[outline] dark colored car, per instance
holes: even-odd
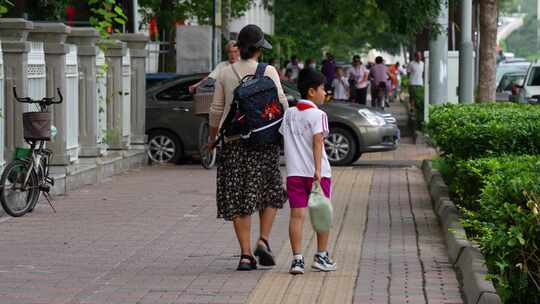
[[[148,136],[148,155],[151,160],[157,162],[176,162],[185,156],[190,156],[198,153],[198,136],[199,128],[204,121],[204,119],[193,114],[193,95],[189,92],[188,87],[200,81],[207,74],[195,74],[197,75],[175,76],[167,80],[162,81],[147,89],[146,98],[146,132]]]
[[[188,92],[188,87],[202,79],[206,74],[196,74],[198,75],[179,76],[155,85],[147,90],[147,108],[146,123],[149,142],[149,156],[151,160],[158,162],[175,162],[186,156],[199,155],[199,129],[206,120],[193,114],[193,95]],[[356,161],[363,153],[385,151],[396,149],[400,136],[396,121],[390,114],[378,111],[356,104],[341,102],[330,102],[320,107],[328,114],[330,134],[325,141],[325,146],[330,162],[334,165],[349,165]],[[295,86],[287,82],[281,82],[290,104],[294,105],[300,96]]]
[[[396,120],[391,114],[361,105],[356,103],[332,101],[319,107],[327,113],[329,122],[330,132],[329,136],[325,139],[325,148],[330,162],[334,165],[348,165],[353,163],[358,160],[363,153],[389,151],[396,149],[400,138],[400,132]],[[300,95],[295,85],[288,82],[282,81],[283,88],[290,104],[294,104],[295,100],[299,99]]]

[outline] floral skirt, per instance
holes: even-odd
[[[266,208],[282,208],[287,199],[286,193],[284,189],[279,165],[280,145],[264,145],[253,147],[238,140],[224,144],[218,153],[217,182],[217,217],[232,221],[236,216],[251,215],[257,211]]]

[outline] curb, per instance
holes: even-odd
[[[459,221],[460,215],[458,209],[449,197],[449,190],[438,170],[433,169],[431,161],[424,160],[421,168],[429,190],[435,212],[439,218],[443,231],[450,260],[461,275],[457,277],[459,278],[462,292],[465,298],[465,303],[470,304],[501,304],[502,302],[496,291],[492,282],[485,278],[488,273],[485,260],[479,249],[475,247],[472,243],[465,238],[465,230]]]

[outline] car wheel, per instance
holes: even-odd
[[[182,156],[182,149],[180,141],[176,135],[169,131],[159,130],[151,133],[149,137],[148,146],[148,156],[153,162],[160,163],[174,163],[178,161]]]
[[[345,129],[338,127],[333,127],[335,128],[330,128],[330,132],[328,136],[325,140],[325,148],[329,161],[333,165],[341,166],[344,165],[350,165],[354,161],[357,154],[357,150],[358,148],[355,140],[351,132]]]
[[[362,154],[360,151],[359,147],[357,150],[357,152],[354,157],[352,163],[355,163],[361,158]]]

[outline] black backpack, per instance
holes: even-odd
[[[225,136],[229,137],[240,136],[241,140],[245,141],[252,145],[275,144],[280,142],[280,137],[279,130],[284,114],[284,110],[279,100],[276,86],[273,80],[269,77],[264,75],[267,64],[258,63],[255,75],[248,75],[241,79],[232,65],[231,67],[239,80],[240,84],[234,91],[234,98],[227,116],[220,131],[220,141]]]

